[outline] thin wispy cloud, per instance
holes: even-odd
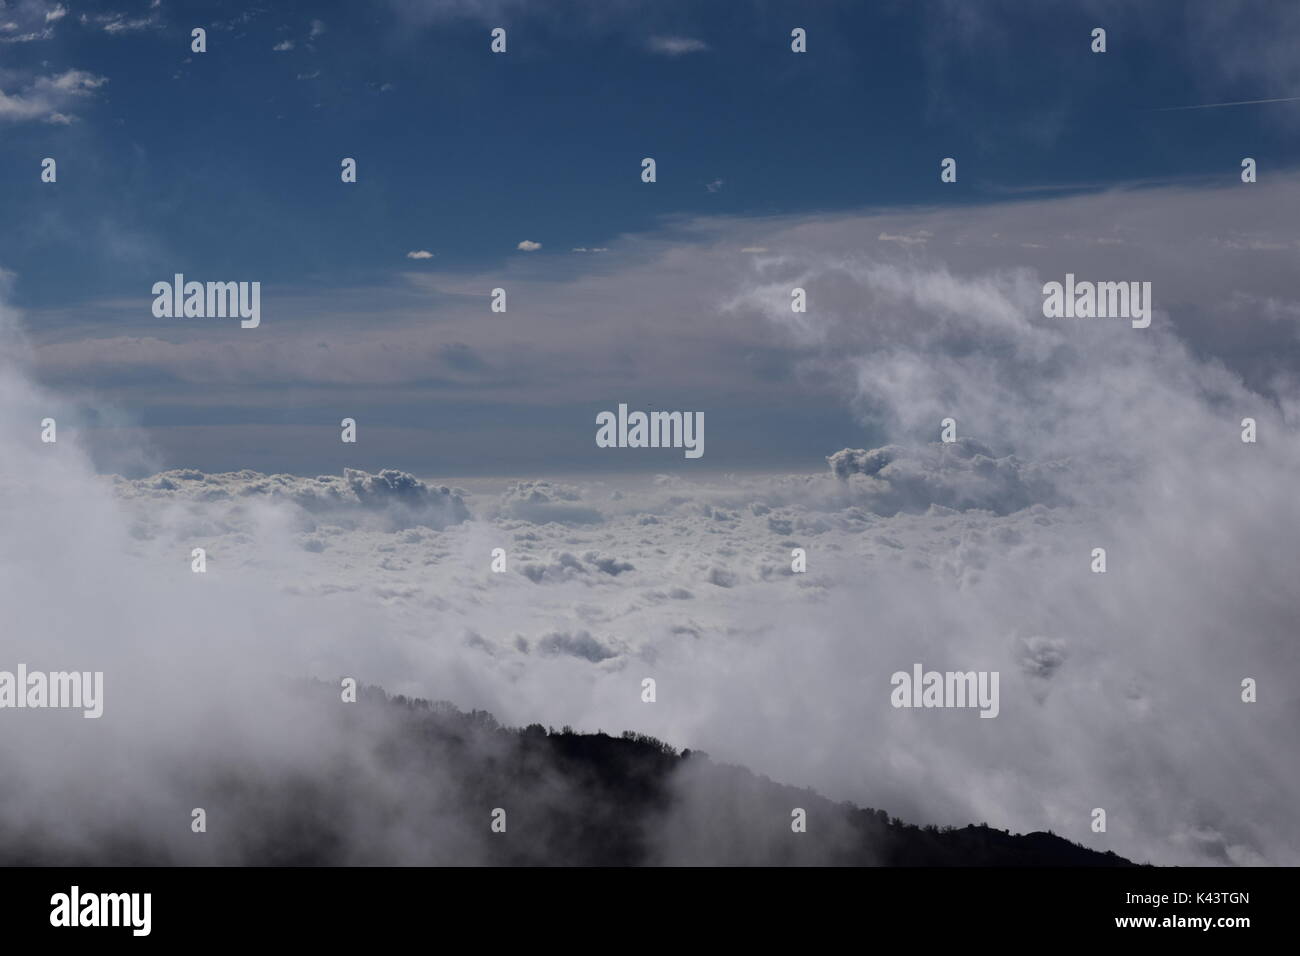
[[[648,49],[654,53],[673,57],[693,53],[704,52],[710,49],[705,42],[696,38],[676,36],[656,36],[650,38],[647,43]]]
[[[17,44],[52,39],[55,33],[52,25],[65,17],[69,11],[61,4],[55,4],[47,9],[41,2],[28,2],[19,4],[11,3],[7,5],[0,3],[0,16],[5,17],[0,23],[0,44]]]
[[[892,234],[882,231],[877,238],[878,241],[897,242],[905,244],[923,244],[931,237],[931,233],[922,230],[915,235],[899,234]]]
[[[91,27],[98,27],[110,35],[116,36],[134,33],[161,26],[161,21],[154,15],[133,18],[123,13],[115,13],[88,15],[83,13],[79,19],[82,26]]]
[[[0,43],[13,44],[31,42],[41,40],[51,39],[54,35],[53,30],[47,28],[43,30],[12,35],[0,36]]]
[[[1226,102],[1155,108],[1149,111],[1175,111],[1208,109],[1249,105],[1279,103],[1300,101],[1300,96],[1295,97],[1289,97]]]

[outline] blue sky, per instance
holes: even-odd
[[[173,343],[201,338],[217,350],[250,331],[172,326],[149,315],[151,283],[182,271],[190,278],[261,280],[267,329],[300,337],[303,349],[330,348],[337,325],[436,330],[446,309],[509,280],[550,292],[562,312],[565,284],[614,274],[698,241],[700,221],[746,224],[823,220],[866,211],[1019,204],[1131,184],[1231,185],[1246,154],[1271,174],[1294,168],[1300,101],[1198,109],[1163,109],[1300,95],[1292,3],[1143,3],[876,3],[403,2],[360,4],[66,3],[10,1],[0,13],[0,199],[10,228],[0,231],[0,267],[12,274],[8,296],[37,346],[127,336]],[[362,409],[368,425],[425,428],[435,397],[439,416],[483,428],[543,430],[537,468],[590,467],[589,450],[565,452],[596,410],[626,399],[670,408],[703,401],[721,426],[710,467],[803,463],[868,437],[850,409],[805,386],[797,408],[786,402],[781,442],[746,420],[764,380],[788,378],[788,359],[754,338],[749,379],[715,391],[683,384],[660,395],[575,394],[549,402],[511,394],[483,375],[448,394],[445,378],[501,366],[496,351],[451,335],[429,344],[441,365],[400,391],[342,395],[337,405]],[[322,396],[339,384],[266,380],[229,390],[171,369],[164,360],[62,375],[105,401],[82,402],[85,425],[104,424],[85,407],[109,403],[131,428],[304,427],[338,418]],[[206,448],[204,466],[325,469],[336,455],[257,455],[227,431],[221,440],[164,446],[156,462],[183,466],[185,454]],[[482,449],[459,460],[456,470],[522,468],[530,459],[493,458]],[[522,303],[498,323],[502,351],[530,318]],[[939,183],[939,159],[958,158],[958,183]],[[629,341],[658,327],[650,313],[628,323]],[[58,159],[58,184],[39,182],[39,160]],[[339,160],[357,158],[359,183],[340,183]],[[508,29],[508,53],[489,52],[491,27]],[[790,52],[792,27],[808,30],[808,54]],[[190,53],[189,31],[208,29],[207,53]],[[1090,52],[1092,27],[1108,29],[1106,54]],[[639,179],[641,157],[657,159],[658,183]],[[575,359],[562,376],[579,379],[590,368]],[[622,353],[614,349],[594,361],[617,369]],[[379,459],[404,445],[371,445]],[[412,468],[435,464],[412,454]]]

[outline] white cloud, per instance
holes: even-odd
[[[542,248],[542,244],[541,243],[529,240],[524,240],[519,242],[516,248],[519,250],[529,252],[538,250]]]
[[[695,38],[678,36],[652,36],[647,42],[647,47],[651,52],[674,57],[687,54],[707,51],[709,47],[704,41]]]
[[[288,51],[294,49],[294,44],[292,40],[287,40],[287,39],[275,44],[272,48],[272,50],[278,52]]]
[[[59,769],[76,794],[100,775],[147,794],[160,777],[105,774],[110,756],[192,745],[191,729],[230,722],[280,761],[299,751],[245,717],[246,700],[222,698],[222,677],[270,654],[283,673],[353,673],[397,691],[487,708],[508,722],[636,729],[912,820],[1051,830],[1093,846],[1163,863],[1300,862],[1300,823],[1287,796],[1297,791],[1294,630],[1300,611],[1293,566],[1300,389],[1293,362],[1248,375],[1225,364],[1254,349],[1270,360],[1296,343],[1295,180],[1253,190],[1140,190],[989,207],[763,221],[778,257],[740,260],[737,224],[708,220],[688,225],[694,241],[624,238],[625,271],[562,282],[517,331],[526,363],[490,351],[512,373],[591,368],[581,382],[512,385],[561,407],[648,383],[668,395],[707,380],[730,393],[750,386],[727,358],[759,346],[790,355],[790,380],[816,381],[821,393],[763,380],[762,397],[841,400],[862,423],[824,450],[830,461],[816,473],[466,482],[464,491],[394,471],[321,477],[173,472],[137,481],[96,480],[78,447],[79,422],[61,416],[57,456],[32,442],[31,425],[56,405],[2,349],[0,495],[0,593],[15,654],[109,660],[129,733],[90,744],[65,729],[0,739],[0,755],[19,779],[50,780],[47,754],[85,753],[85,769]],[[191,341],[124,335],[121,343],[63,342],[42,347],[46,374],[149,361],[191,381],[401,380],[427,375],[434,354],[392,328],[349,335],[347,324],[307,370],[300,335],[265,340],[223,361]],[[1151,278],[1157,303],[1153,325],[1042,319],[1041,283],[1066,273]],[[940,669],[997,669],[1003,679],[1000,717],[890,708],[889,674],[917,662]],[[481,333],[484,277],[417,276],[412,286],[456,301],[442,329],[487,355],[501,328]],[[58,572],[72,552],[95,562],[74,596]],[[636,689],[651,672],[673,705],[645,708]],[[633,340],[644,378],[605,368]],[[1237,695],[1244,675],[1275,689],[1248,706]],[[208,577],[190,576],[186,556],[199,545],[212,556]],[[1260,422],[1260,443],[1242,445],[1238,424],[1247,413]],[[1111,832],[1091,834],[1087,808],[1107,806]],[[940,420],[957,419],[958,444],[935,447]],[[809,313],[790,312],[792,286],[810,289]],[[930,234],[927,244],[877,243],[872,236]],[[1095,546],[1108,548],[1107,574],[1087,569]],[[808,550],[808,573],[791,572],[792,548]],[[1226,357],[1213,349],[1223,326],[1236,333]],[[698,335],[700,302],[711,303],[709,336]],[[1219,236],[1185,230],[1187,220],[1215,223]],[[507,572],[489,570],[495,547],[507,551]],[[1237,248],[1218,240],[1249,234],[1259,247]],[[1123,247],[1091,241],[1125,227]],[[134,806],[139,793],[93,791]],[[1024,250],[1031,238],[1050,237],[1051,249]],[[333,417],[320,437],[338,447]],[[185,693],[164,693],[181,674]]]
[[[10,4],[8,8],[0,2],[0,10],[16,18],[0,22],[0,44],[13,44],[52,39],[56,35],[52,25],[67,15],[67,8],[60,3],[47,8],[40,0],[26,0],[17,4]]]
[[[90,97],[108,79],[80,70],[71,69],[62,73],[32,78],[16,93],[7,93],[0,89],[0,121],[16,122],[35,120],[65,124],[71,121],[71,115],[65,112],[69,107]]]
[[[0,37],[0,43],[22,43],[43,40],[52,38],[54,34],[49,28],[41,31],[35,31],[9,36]]]
[[[430,402],[463,393],[463,381],[490,388],[494,401],[556,406],[586,401],[593,389],[686,390],[711,381],[734,402],[780,401],[793,407],[839,402],[846,395],[859,402],[858,378],[870,375],[840,359],[837,349],[871,361],[872,348],[892,353],[905,340],[917,373],[942,394],[952,386],[925,368],[923,336],[934,336],[938,363],[969,379],[986,359],[970,343],[995,340],[1023,362],[1024,375],[1073,342],[1061,327],[1041,320],[1041,283],[1066,274],[1142,274],[1154,282],[1158,325],[1174,315],[1178,324],[1146,337],[1173,335],[1220,356],[1272,401],[1280,401],[1270,380],[1284,373],[1298,335],[1290,324],[1257,322],[1226,289],[1250,289],[1263,300],[1300,303],[1300,289],[1289,279],[1295,230],[1280,211],[1300,200],[1300,180],[1275,177],[1260,190],[1154,189],[961,209],[763,220],[761,245],[752,246],[754,230],[724,218],[686,222],[670,236],[623,236],[607,254],[574,261],[603,267],[557,280],[529,274],[528,254],[505,266],[512,300],[525,295],[533,321],[512,321],[508,345],[481,318],[485,292],[503,283],[500,268],[456,277],[411,268],[392,299],[371,289],[291,297],[281,304],[286,322],[262,335],[221,342],[112,307],[123,319],[112,335],[40,339],[41,372],[51,381],[101,383],[112,393],[120,375],[167,376],[234,401],[249,388],[275,384],[413,386]],[[427,336],[427,310],[435,310],[444,339],[494,357],[490,372],[461,372],[446,380],[440,355]],[[916,430],[879,439],[925,444],[935,439],[932,403],[907,419]],[[307,317],[329,324],[331,348],[302,353],[300,327]],[[807,468],[843,446],[859,447],[868,437],[827,437],[827,445],[806,451]],[[1217,234],[1189,234],[1176,225],[1189,208],[1218,224]],[[1251,334],[1223,350],[1222,315]],[[639,345],[633,366],[610,361],[633,333]],[[790,289],[803,285],[810,295],[807,314],[790,312]],[[1226,283],[1196,264],[1208,256],[1239,278]],[[887,402],[879,422],[888,430],[909,402]],[[876,242],[879,234],[931,236],[925,244]],[[1016,450],[982,430],[969,432],[1003,455]],[[776,376],[755,377],[755,349],[771,360]],[[1094,235],[1125,235],[1125,246],[1097,245]],[[42,313],[39,328],[73,316]],[[1070,334],[1085,337],[1110,334],[1081,326]],[[1250,249],[1224,244],[1249,233]],[[736,255],[739,248],[769,248],[771,253]],[[137,391],[128,398],[134,407],[152,398]],[[577,362],[587,371],[582,378],[564,373]],[[943,348],[967,356],[961,362],[942,357]],[[405,308],[413,294],[422,305],[415,313]],[[1142,343],[1136,334],[1115,341]],[[644,303],[654,303],[653,324]]]
[[[936,505],[957,510],[986,510],[996,514],[1011,514],[1036,504],[1061,505],[1068,499],[1057,487],[1071,467],[1067,460],[1043,464],[1022,461],[1014,456],[999,457],[974,439],[963,438],[950,443],[934,442],[920,449],[890,445],[868,451],[845,449],[827,457],[833,474],[846,483],[859,482],[856,492],[863,504],[877,514],[891,515],[903,511],[923,512]]]
[[[897,242],[905,244],[924,244],[932,235],[925,230],[921,230],[914,235],[905,235],[907,234],[893,235],[882,231],[877,238],[878,241]]]
[[[575,487],[543,481],[524,481],[510,486],[502,497],[501,506],[503,513],[526,521],[537,523],[557,522],[562,523],[600,523],[604,518],[598,509],[582,502],[582,492]]]
[[[159,20],[154,16],[134,18],[118,13],[96,16],[91,19],[100,25],[105,32],[111,35],[119,35],[133,33],[160,26]],[[81,18],[85,23],[85,15]]]
[[[195,542],[233,566],[221,573],[276,582],[306,607],[349,609],[379,641],[369,647],[366,676],[401,692],[440,695],[450,686],[421,655],[425,620],[436,613],[440,631],[477,635],[453,669],[475,675],[475,699],[507,720],[636,727],[820,789],[923,821],[990,820],[994,825],[1055,830],[1088,844],[1087,817],[1071,814],[1069,796],[1081,786],[1102,787],[1124,821],[1100,845],[1161,862],[1223,862],[1218,855],[1259,855],[1275,864],[1300,856],[1300,831],[1268,812],[1266,791],[1243,807],[1228,769],[1275,742],[1286,715],[1266,716],[1244,737],[1221,719],[1233,689],[1216,705],[1204,669],[1258,653],[1285,628],[1285,615],[1216,655],[1217,633],[1250,604],[1245,592],[1228,608],[1212,608],[1235,590],[1231,582],[1193,603],[1184,582],[1202,559],[1165,549],[1186,534],[1170,517],[1214,499],[1165,498],[1155,512],[1143,478],[1125,488],[1140,510],[1048,507],[1036,502],[1009,514],[935,507],[886,517],[871,510],[880,493],[827,474],[618,486],[526,481],[484,499],[473,515],[439,530],[422,522],[385,523],[339,479],[176,473],[116,485],[136,545],[163,555]],[[963,724],[889,710],[888,674],[915,661],[1001,670],[1003,712],[992,735]],[[620,699],[619,686],[647,667],[679,697],[671,710],[645,715]],[[1138,581],[1091,576],[1086,567],[1090,547],[1100,539],[1115,557],[1157,547],[1159,563],[1144,562]],[[1218,574],[1253,553],[1239,573],[1257,575],[1285,534],[1256,538],[1277,514],[1260,511]],[[1235,807],[1234,822],[1208,843],[1181,839],[1212,820],[1215,805]],[[936,493],[947,497],[982,469],[963,457]],[[1276,753],[1266,782],[1285,791],[1297,768]],[[1246,515],[1238,510],[1197,526],[1217,541]],[[809,549],[809,574],[790,574],[790,547]],[[504,576],[487,571],[490,549],[505,547],[510,567]],[[800,709],[803,735],[782,733],[791,706]],[[1152,594],[1181,596],[1151,619]],[[1123,729],[1127,749],[1118,757],[1105,741]],[[1185,669],[1172,663],[1190,653],[1202,665]],[[858,747],[862,727],[872,727],[872,747]]]
[[[433,258],[435,254],[427,250],[420,249],[420,250],[407,251],[406,256],[408,259],[419,260],[425,260]]]
[[[145,479],[116,481],[115,490],[124,500],[158,502],[162,500],[222,506],[231,502],[243,503],[260,498],[291,505],[301,511],[295,519],[301,527],[314,529],[323,520],[338,528],[377,528],[395,530],[417,525],[438,529],[469,519],[463,491],[443,485],[429,485],[409,474],[388,468],[372,475],[358,469],[344,468],[342,476],[299,477],[288,475],[264,475],[249,471],[213,475],[186,469],[169,471]]]

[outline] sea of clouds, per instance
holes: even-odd
[[[0,713],[5,818],[48,830],[52,839],[89,842],[148,813],[176,814],[182,833],[201,798],[167,774],[169,754],[198,752],[291,766],[326,729],[294,725],[278,690],[289,677],[354,678],[395,692],[490,710],[503,722],[638,731],[914,821],[1046,830],[1138,860],[1174,864],[1300,863],[1297,649],[1296,529],[1300,527],[1297,377],[1215,355],[1212,320],[1169,308],[1200,281],[1202,305],[1252,337],[1256,322],[1294,338],[1300,290],[1275,278],[1262,299],[1246,249],[1224,253],[1239,269],[1207,278],[1155,240],[1191,215],[1231,209],[1221,189],[1086,198],[1132,226],[1111,235],[1128,250],[1078,238],[1076,198],[1019,207],[774,223],[716,314],[799,351],[799,373],[832,383],[848,406],[893,437],[876,448],[837,442],[809,473],[446,481],[389,470],[311,477],[173,470],[138,479],[101,475],[72,427],[42,445],[37,424],[58,399],[32,383],[16,314],[5,311],[0,430],[0,601],[5,614],[2,666],[105,671],[105,714]],[[1088,278],[1153,279],[1157,310],[1150,330],[1132,330],[1126,321],[1042,319],[1040,286],[1070,266]],[[974,710],[894,710],[889,676],[916,663],[938,670],[999,670],[1001,714],[983,721]],[[1033,216],[1051,215],[1071,254],[1052,269],[998,265],[1046,237]],[[791,286],[810,288],[809,313],[789,312]],[[958,442],[937,442],[941,418],[957,419]],[[1258,420],[1259,442],[1241,443],[1242,417]],[[1108,573],[1090,572],[1092,548],[1107,548]],[[1108,832],[1089,831],[1092,808],[1107,809]],[[1241,702],[1244,677],[1259,681],[1258,703]],[[207,574],[189,570],[194,547],[207,550]],[[791,573],[792,549],[807,550],[808,572]],[[657,680],[657,702],[641,702],[642,678]],[[492,549],[506,550],[506,573],[491,572]]]

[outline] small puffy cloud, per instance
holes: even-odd
[[[588,573],[588,569],[584,567],[580,559],[572,553],[568,551],[553,553],[550,560],[544,563],[538,562],[527,563],[520,567],[520,572],[535,584],[566,581]]]
[[[575,633],[565,632],[553,632],[546,635],[537,642],[538,652],[549,656],[563,655],[581,658],[596,663],[617,656],[617,652],[607,647],[592,636],[588,631],[582,630]]]
[[[309,32],[309,39],[314,39],[324,33],[326,29],[325,24],[321,21],[317,19],[312,19]]]
[[[724,180],[718,178],[706,184],[706,188],[708,192],[713,193],[720,191],[724,184]]]
[[[69,12],[63,4],[59,3],[45,13],[45,22],[50,23],[55,22],[63,18]]]
[[[1036,635],[1027,638],[1023,637],[1018,639],[1014,653],[1017,664],[1028,682],[1029,692],[1040,705],[1045,702],[1049,684],[1065,663],[1068,656],[1065,640]]]
[[[427,250],[420,249],[406,252],[406,258],[414,260],[425,260],[433,258],[434,254]]]
[[[605,519],[600,511],[583,503],[581,491],[573,486],[541,480],[516,482],[510,485],[501,499],[501,509],[503,514],[525,521],[538,524],[550,522],[574,524],[598,524]]]
[[[617,576],[623,572],[635,570],[635,566],[629,562],[621,561],[611,557],[590,553],[583,557],[601,572],[613,576]]]
[[[538,250],[542,248],[542,244],[531,240],[523,240],[517,244],[517,249],[521,251],[529,252]]]
[[[1038,464],[1024,461],[1013,455],[997,458],[990,449],[973,439],[963,438],[951,443],[933,443],[920,449],[889,445],[869,450],[847,448],[826,457],[833,476],[849,485],[855,497],[877,514],[920,513],[934,505],[957,510],[986,510],[1002,515],[1014,513],[1036,504],[1057,505],[1065,499],[1056,486],[1067,467],[1064,463]]]
[[[895,451],[895,445],[868,451],[863,449],[850,449],[846,448],[827,457],[827,461],[834,476],[841,479],[846,479],[855,474],[874,475],[893,459]]]
[[[655,36],[650,38],[647,45],[649,50],[653,53],[670,56],[678,56],[687,54],[707,51],[710,47],[701,40],[695,38],[675,36]]]
[[[50,89],[69,94],[77,94],[96,89],[106,83],[107,79],[103,77],[99,77],[84,71],[74,70],[68,70],[61,74],[37,81],[36,86],[40,88],[48,87]]]
[[[285,40],[275,44],[272,48],[273,51],[278,52],[288,51],[294,49],[294,44],[292,40]]]
[[[1027,638],[1020,638],[1017,643],[1016,652],[1017,661],[1022,671],[1027,677],[1048,680],[1060,669],[1068,656],[1064,640],[1039,636],[1032,636]]]
[[[32,120],[66,124],[73,118],[65,111],[67,107],[92,95],[108,79],[80,70],[72,69],[59,74],[35,78],[18,92],[10,94],[0,89],[0,121],[18,122]]]
[[[738,577],[734,572],[727,568],[715,565],[709,569],[707,580],[711,583],[722,588],[732,588],[736,586],[738,582]]]
[[[636,566],[629,562],[620,560],[593,550],[585,552],[580,556],[568,551],[552,551],[549,560],[529,562],[521,565],[518,571],[535,584],[551,584],[586,579],[590,582],[594,579],[604,581],[598,576],[602,574],[616,578],[623,573],[636,570]]]

